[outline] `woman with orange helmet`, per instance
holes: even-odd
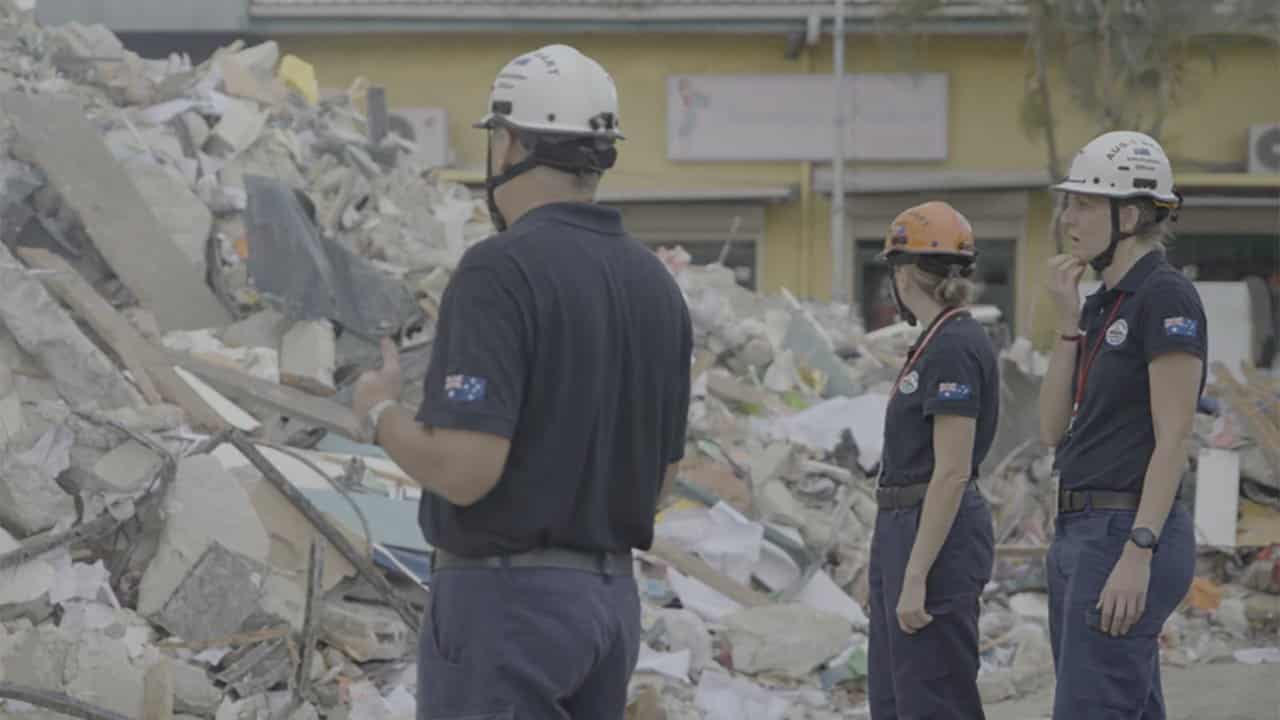
[[[962,215],[945,202],[929,202],[901,212],[888,230],[882,255],[891,265],[894,296],[900,313],[909,324],[923,323],[924,332],[909,352],[891,394],[886,417],[884,448],[876,496],[879,508],[872,541],[869,575],[870,593],[869,698],[872,719],[916,718],[977,720],[984,717],[978,686],[979,596],[990,577],[995,552],[991,513],[973,480],[994,439],[998,416],[998,371],[994,349],[982,326],[964,309],[976,291],[970,277],[976,257],[972,227]]]

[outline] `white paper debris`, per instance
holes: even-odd
[[[782,720],[790,706],[790,702],[779,694],[771,692],[744,679],[731,677],[725,673],[708,671],[703,673],[695,697],[696,707],[705,713],[705,720]]]
[[[690,649],[685,649],[675,652],[660,652],[649,648],[647,644],[641,643],[638,662],[635,670],[639,672],[654,672],[677,680],[688,681],[692,657]]]
[[[1252,665],[1263,664],[1280,664],[1280,647],[1261,647],[1259,648],[1242,649],[1234,652],[1233,656],[1239,662]]]
[[[743,607],[738,602],[711,588],[695,578],[687,577],[669,566],[667,574],[667,581],[680,600],[682,606],[698,614],[707,620],[717,622]]]
[[[655,537],[667,539],[700,556],[712,566],[740,583],[747,584],[752,568],[759,560],[764,531],[763,525],[749,520],[723,501],[710,509],[698,508],[673,509],[663,513],[662,520],[655,528]]]

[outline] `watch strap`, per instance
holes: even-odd
[[[366,417],[366,430],[371,441],[376,441],[378,423],[382,414],[390,407],[396,404],[396,400],[386,399],[375,404],[369,411]]]

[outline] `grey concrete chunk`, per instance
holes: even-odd
[[[173,661],[175,711],[203,717],[210,717],[215,713],[223,697],[223,693],[217,689],[206,671],[201,667],[182,661]]]
[[[367,605],[338,600],[330,600],[325,603],[321,623],[321,640],[338,648],[358,662],[367,662],[371,660],[389,660],[401,658],[412,649],[411,633],[403,621],[393,610],[383,606]]]
[[[71,317],[47,290],[37,276],[27,269],[4,245],[0,243],[0,321],[7,327],[23,350],[36,357],[51,376],[60,396],[75,407],[86,406],[110,409],[142,404],[142,400],[111,360],[84,335]]]
[[[0,459],[0,523],[21,538],[52,528],[62,519],[74,519],[74,501],[56,483],[57,476],[69,467],[72,435],[65,426],[57,425],[52,428],[30,449],[22,452],[8,453]]]
[[[262,564],[228,550],[215,541],[207,549],[158,614],[151,616],[157,625],[188,642],[199,643],[213,642],[236,633],[261,604],[266,570]]]
[[[163,462],[162,458],[149,448],[133,440],[129,440],[105,455],[94,465],[92,477],[98,482],[92,489],[108,492],[121,493],[133,493],[141,490],[154,478]]]
[[[177,478],[165,501],[166,522],[155,557],[144,573],[139,591],[138,612],[145,616],[153,616],[161,611],[212,543],[218,541],[225,549],[262,563],[266,561],[269,549],[268,537],[248,496],[238,481],[211,455],[198,455],[183,459],[179,464]]]
[[[804,677],[821,664],[847,649],[853,638],[852,625],[842,617],[797,604],[780,604],[740,610],[724,619],[731,648],[734,670],[747,673],[776,672],[795,677]]]

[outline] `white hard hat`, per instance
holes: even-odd
[[[520,130],[550,134],[619,139],[623,137],[618,130],[618,98],[614,81],[599,63],[567,45],[554,43],[515,58],[502,68],[493,82],[487,114],[474,126],[488,129],[497,124],[505,124]]]
[[[1180,201],[1174,191],[1172,169],[1166,153],[1156,140],[1145,134],[1133,131],[1112,131],[1098,136],[1083,147],[1073,160],[1067,178],[1052,187],[1056,190],[1121,199],[1148,197],[1164,203],[1176,203]]]

